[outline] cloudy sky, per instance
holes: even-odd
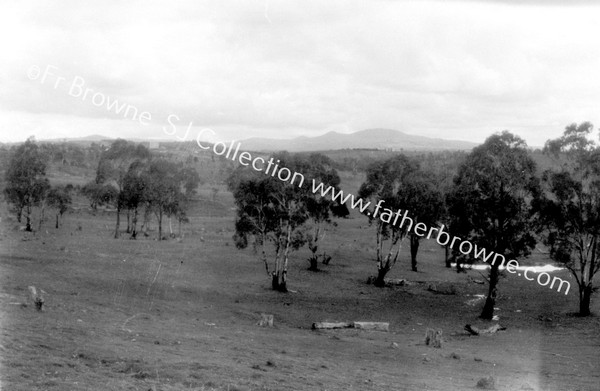
[[[313,1],[237,0],[140,2],[101,1],[96,3],[74,1],[7,1],[2,7],[0,26],[0,142],[23,140],[33,134],[39,139],[99,134],[112,137],[141,138],[193,138],[201,129],[210,128],[216,133],[207,139],[241,139],[255,136],[284,138],[317,135],[330,131],[348,133],[368,128],[391,128],[417,135],[482,142],[492,132],[508,129],[522,136],[530,145],[542,145],[546,139],[558,136],[568,123],[588,121],[600,126],[600,8],[591,1]],[[118,106],[129,105],[129,111],[117,113]]]

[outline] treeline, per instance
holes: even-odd
[[[102,153],[107,147],[101,143],[92,142],[88,145],[82,145],[72,142],[48,142],[38,144],[38,152],[42,160],[49,164],[53,164],[63,166],[86,168],[95,168],[98,161]],[[13,150],[6,146],[0,147],[0,163],[8,163]]]
[[[100,152],[94,179],[77,190],[89,200],[90,207],[94,210],[103,205],[112,207],[116,210],[115,239],[121,235],[121,216],[124,211],[128,222],[125,232],[135,239],[138,234],[138,223],[141,215],[141,232],[146,234],[151,217],[155,215],[158,225],[158,240],[164,239],[162,227],[165,216],[169,221],[169,234],[174,236],[172,224],[174,218],[179,224],[179,233],[181,233],[181,224],[187,220],[187,209],[191,198],[201,182],[201,178],[193,166],[180,162],[174,162],[152,154],[147,147],[124,140],[117,140]],[[5,174],[4,195],[20,223],[24,217],[26,231],[33,231],[32,214],[34,208],[39,208],[39,231],[44,221],[46,210],[51,209],[56,212],[56,229],[60,219],[72,203],[72,197],[77,189],[73,185],[59,186],[51,186],[47,176],[48,165],[52,159],[48,152],[47,144],[38,144],[31,138],[24,143],[12,149]]]
[[[32,222],[33,207],[39,207],[39,217],[38,230],[41,230],[46,210],[51,208],[55,211],[56,221],[55,227],[58,228],[60,218],[67,210],[72,201],[71,196],[73,189],[72,185],[52,187],[46,175],[48,156],[43,149],[30,138],[26,142],[11,150],[11,154],[6,166],[6,170],[4,178],[4,196],[16,215],[19,222],[25,217],[25,231],[33,231]]]
[[[148,148],[141,144],[136,144],[120,139],[113,142],[109,148],[102,153],[97,167],[95,179],[82,186],[81,192],[89,199],[91,208],[95,210],[99,205],[111,205],[116,211],[116,220],[114,237],[118,238],[120,234],[121,214],[125,212],[127,223],[126,232],[134,240],[138,234],[138,222],[141,216],[141,232],[146,234],[151,215],[155,215],[158,225],[158,240],[164,239],[162,226],[164,217],[169,218],[169,235],[173,235],[172,219],[179,223],[179,234],[181,234],[181,224],[188,220],[187,213],[190,197],[195,194],[196,189],[201,182],[200,177],[194,167],[181,162],[174,162],[159,156],[153,156]]]

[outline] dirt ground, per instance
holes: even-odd
[[[219,212],[197,209],[182,241],[111,239],[114,217],[109,213],[92,216],[86,211],[68,214],[60,230],[49,223],[36,236],[13,229],[19,224],[4,211],[0,223],[0,381],[2,390],[440,390],[475,390],[480,379],[493,376],[496,390],[600,390],[600,318],[580,318],[570,315],[578,305],[575,281],[568,297],[511,275],[501,279],[496,313],[506,330],[491,335],[469,336],[462,329],[467,323],[483,328],[493,324],[477,320],[483,302],[466,304],[487,288],[471,281],[484,279],[477,270],[459,274],[444,267],[443,250],[432,241],[422,242],[418,273],[410,271],[407,248],[389,277],[407,279],[408,285],[381,289],[365,283],[368,276],[375,273],[373,229],[357,215],[332,227],[325,240],[332,262],[317,273],[308,271],[307,250],[293,253],[289,277],[290,294],[272,292],[263,265],[250,250],[237,250],[232,242],[233,212],[227,208]],[[354,330],[313,331],[312,322],[323,321],[389,321],[390,332]],[[45,309],[38,313],[26,299],[30,284],[44,291]],[[443,330],[443,347],[438,349],[423,344],[427,327]],[[274,314],[275,326],[267,329],[256,325],[261,313]],[[441,287],[454,287],[455,294],[437,294],[426,289],[432,281]],[[549,263],[545,255],[537,253],[522,264]],[[600,314],[599,299],[594,298],[592,311]],[[562,278],[571,278],[564,272],[558,272]]]

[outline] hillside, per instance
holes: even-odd
[[[457,150],[470,150],[478,144],[470,142],[455,140],[450,140],[413,135],[390,129],[368,129],[349,134],[344,134],[332,131],[318,137],[309,137],[303,136],[291,139],[250,138],[241,141],[246,150],[264,150],[268,151],[281,150],[287,150],[291,152],[335,150],[342,149],[382,149],[418,151]]]

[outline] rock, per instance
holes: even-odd
[[[455,359],[460,360],[460,356],[454,352],[449,356],[449,357],[453,359]]]
[[[45,301],[41,294],[41,290],[39,293],[37,290],[34,286],[28,286],[29,294],[29,299],[35,306],[38,311],[42,311],[42,307]]]
[[[495,379],[491,376],[490,376],[486,378],[482,378],[476,383],[476,387],[480,389],[491,390],[495,390]]]
[[[261,313],[261,319],[258,323],[259,326],[264,327],[273,327],[274,317],[272,314],[267,314]]]

